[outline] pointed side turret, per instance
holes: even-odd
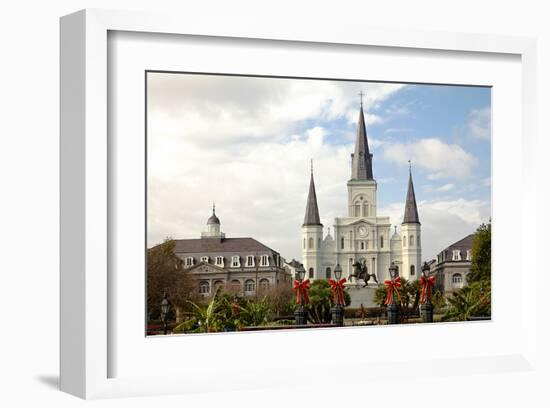
[[[303,226],[312,225],[318,225],[322,226],[320,219],[317,201],[315,186],[313,175],[313,170],[311,170],[310,184],[309,189],[304,220]]]
[[[406,198],[403,222],[401,226],[402,238],[402,267],[401,276],[411,280],[417,280],[420,273],[422,252],[421,249],[421,229],[413,183],[411,166],[409,160],[409,174],[408,189]]]
[[[408,189],[406,199],[403,223],[415,223],[420,224],[417,207],[412,176],[411,168],[409,166],[409,174]]]
[[[311,166],[310,182],[305,214],[304,221],[302,228],[303,245],[302,250],[302,259],[303,265],[306,271],[306,277],[312,280],[322,278],[321,269],[321,259],[323,240],[323,226],[320,221],[319,211],[318,207],[313,174],[313,166]]]

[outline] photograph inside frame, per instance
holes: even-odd
[[[150,71],[146,73],[146,235],[147,247],[146,294],[147,298],[146,335],[160,335],[233,332],[491,320],[491,87],[224,75]]]

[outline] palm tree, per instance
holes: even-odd
[[[442,321],[462,321],[467,320],[473,316],[491,316],[491,292],[490,285],[486,285],[484,286],[482,282],[474,282],[454,293],[448,300],[449,306],[442,319]]]

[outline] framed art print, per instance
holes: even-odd
[[[320,383],[321,378],[291,369],[293,352],[299,351],[312,372],[323,367],[352,373],[341,381],[394,378],[397,372],[467,373],[527,369],[534,365],[533,299],[524,274],[532,261],[519,248],[533,223],[526,204],[533,190],[520,168],[528,167],[533,153],[531,110],[525,108],[533,102],[533,42],[528,39],[392,31],[350,26],[347,33],[327,34],[322,30],[281,32],[270,28],[241,29],[177,20],[169,16],[86,10],[61,19],[62,82],[61,175],[62,199],[61,388],[69,393],[89,398]],[[412,359],[390,351],[404,348],[415,350],[430,343],[430,355]],[[354,358],[339,360],[318,359],[329,349]],[[167,361],[162,378],[154,374],[159,361]]]

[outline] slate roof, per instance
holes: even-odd
[[[355,150],[352,156],[352,170],[351,179],[360,180],[373,180],[372,161],[372,155],[369,150],[366,128],[364,117],[363,108],[361,104],[357,128]]]
[[[245,238],[223,238],[225,239],[213,238],[187,239],[176,239],[174,253],[222,253],[226,252],[231,253],[266,251],[277,253],[277,252],[256,240],[252,238],[247,237]]]
[[[420,224],[417,207],[414,189],[412,178],[412,174],[413,173],[409,172],[409,180],[406,201],[404,216],[403,220],[403,224],[408,223],[416,223]]]
[[[466,261],[467,250],[471,250],[474,237],[474,233],[467,236],[449,246],[439,253],[445,261],[446,262],[452,261],[452,256],[453,250],[460,250],[461,257],[461,261]]]

